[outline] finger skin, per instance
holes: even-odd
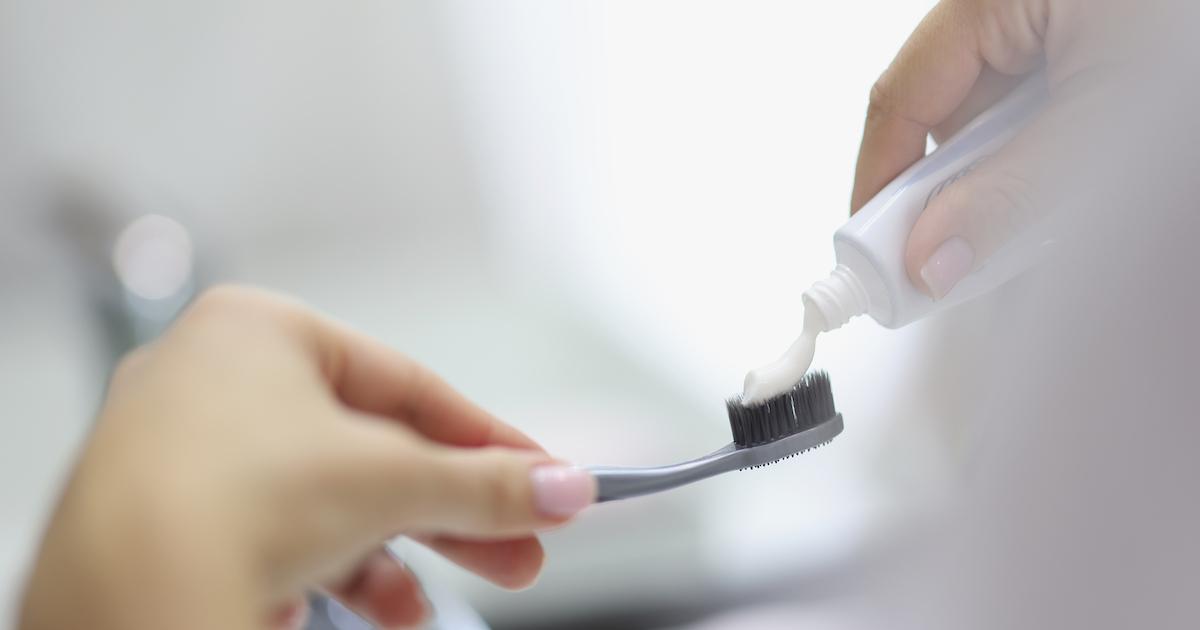
[[[415,539],[464,568],[504,588],[515,590],[529,587],[535,582],[544,562],[545,555],[542,545],[536,536],[527,536],[509,540],[489,541],[479,541],[447,536],[414,536]]]
[[[980,114],[1000,100],[1025,79],[1023,75],[1006,75],[986,66],[981,71],[979,77],[968,94],[953,112],[930,130],[930,136],[939,144],[944,142]]]
[[[415,626],[426,620],[432,611],[418,579],[403,563],[383,547],[370,555],[346,581],[330,589],[330,593],[346,606],[361,616],[382,627],[404,627]]]
[[[554,464],[549,458],[536,452],[493,446],[470,449],[448,447],[428,441],[419,435],[397,436],[397,442],[380,430],[372,437],[363,432],[364,442],[354,449],[359,459],[356,477],[347,477],[347,482],[359,491],[354,499],[364,517],[377,519],[364,524],[384,537],[402,525],[405,531],[438,532],[474,539],[499,540],[524,536],[565,522],[568,518],[539,512],[531,475],[536,466]]]
[[[269,620],[269,627],[273,630],[303,630],[311,614],[305,597],[298,596],[274,612]]]
[[[542,450],[537,443],[468,400],[438,376],[414,361],[382,344],[329,322],[318,322],[317,327],[318,340],[329,359],[329,377],[344,403],[358,410],[401,420],[430,439],[454,446],[473,447],[496,445],[535,450]]]
[[[1003,74],[1021,74],[1033,69],[1039,58],[1048,20],[1047,0],[1016,0],[1005,2],[981,0],[943,0],[927,15],[887,69],[872,88],[851,198],[851,211],[855,212],[897,175],[924,155],[927,134],[953,117],[971,96],[984,68],[989,67]]]
[[[340,522],[340,527],[365,540],[383,541],[399,532],[439,533],[477,540],[503,540],[527,536],[541,530],[559,526],[595,500],[595,480],[581,472],[565,486],[547,486],[536,473],[544,466],[552,470],[572,469],[539,452],[503,447],[459,448],[436,443],[398,424],[348,418],[335,443],[339,452],[328,456],[326,460],[297,473],[297,483],[306,489],[319,485],[339,512],[352,516]],[[578,500],[569,513],[544,512],[546,488],[568,488]],[[317,545],[327,529],[292,523],[292,534]]]
[[[384,344],[317,313],[295,301],[270,292],[242,286],[220,286],[206,291],[184,315],[183,319],[224,320],[225,328],[235,330],[255,326],[269,332],[276,331],[297,346],[296,351],[319,371],[319,380],[324,381],[342,403],[353,410],[400,421],[434,441],[461,447],[499,446],[542,451],[536,442],[468,400],[430,370]]]
[[[432,371],[382,343],[320,316],[311,315],[309,331],[327,378],[343,403],[358,411],[399,420],[434,441],[461,447],[504,446],[515,448],[543,451],[539,444],[515,428],[501,421],[463,396]]]
[[[1060,87],[1051,103],[996,154],[988,158],[968,174],[958,179],[930,201],[911,231],[906,246],[905,261],[906,270],[914,285],[929,293],[921,276],[921,270],[936,249],[954,235],[961,237],[971,245],[975,254],[972,271],[981,268],[999,248],[1060,206],[1064,192],[1085,184],[1086,175],[1077,171],[1072,153],[1088,146],[1103,151],[1103,141],[1088,130],[1102,128],[1104,123],[1093,104],[1104,101],[1103,84],[1082,84]]]

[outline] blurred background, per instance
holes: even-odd
[[[832,267],[831,234],[844,218],[869,87],[933,2],[913,0],[830,2],[653,0],[614,2],[533,0],[174,2],[135,0],[98,4],[46,0],[5,0],[0,7],[0,373],[0,581],[9,613],[47,511],[97,408],[110,365],[126,348],[154,337],[193,293],[216,281],[248,282],[287,292],[411,354],[555,453],[580,464],[659,464],[700,455],[729,441],[723,400],[739,390],[745,370],[775,358],[800,331],[800,292]],[[960,330],[992,311],[971,305],[893,333],[864,318],[820,340],[815,366],[829,370],[848,429],[830,446],[764,469],[721,477],[679,491],[593,509],[571,527],[547,535],[548,566],[535,589],[506,593],[402,541],[396,545],[441,603],[443,627],[472,627],[475,613],[494,628],[646,628],[708,623],[734,609],[781,600],[811,602],[814,629],[837,612],[839,588],[934,502],[960,451],[955,427],[941,425],[971,384],[932,389],[971,342]],[[313,624],[352,624],[331,611]]]

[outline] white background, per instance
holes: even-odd
[[[453,383],[563,456],[583,464],[654,464],[698,455],[728,441],[722,399],[736,392],[746,369],[775,358],[799,331],[801,291],[832,268],[831,233],[844,220],[867,91],[931,2],[650,1],[605,3],[540,1],[167,3],[131,0],[106,9],[44,0],[0,6],[0,127],[11,140],[6,156],[37,169],[82,173],[111,187],[130,215],[162,211],[192,229],[202,259],[221,278],[259,283],[297,295],[435,366]],[[709,592],[740,591],[777,575],[818,574],[848,559],[931,486],[946,460],[942,432],[924,422],[953,408],[953,389],[926,386],[931,331],[952,346],[954,328],[936,320],[893,332],[862,319],[820,340],[815,366],[829,370],[848,431],[829,447],[767,469],[721,478],[668,495],[597,508],[574,527],[550,535],[547,574],[532,591],[509,595],[413,551],[426,576],[463,591],[492,618],[513,622],[603,609],[615,602],[694,601]],[[98,401],[106,366],[78,265],[47,232],[40,209],[12,202],[0,221],[0,401],[0,575],[14,588],[59,481]]]

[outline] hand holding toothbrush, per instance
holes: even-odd
[[[47,531],[23,603],[20,630],[87,628],[95,630],[186,629],[262,630],[299,627],[303,623],[305,590],[319,587],[381,626],[415,625],[429,613],[418,582],[381,544],[395,535],[408,535],[499,586],[521,589],[538,575],[544,555],[536,531],[563,523],[595,498],[595,481],[583,471],[558,464],[533,441],[465,399],[428,370],[387,347],[282,298],[250,289],[220,288],[204,294],[161,339],[127,357],[114,376],[102,411]]]

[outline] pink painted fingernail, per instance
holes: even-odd
[[[921,269],[920,274],[934,299],[942,299],[969,273],[974,263],[975,253],[970,244],[961,237],[955,236],[944,241],[930,257]]]
[[[553,517],[566,517],[574,515],[594,502],[596,495],[596,482],[590,473],[578,467],[557,465],[543,465],[532,468],[531,475],[535,506],[542,515]]]

